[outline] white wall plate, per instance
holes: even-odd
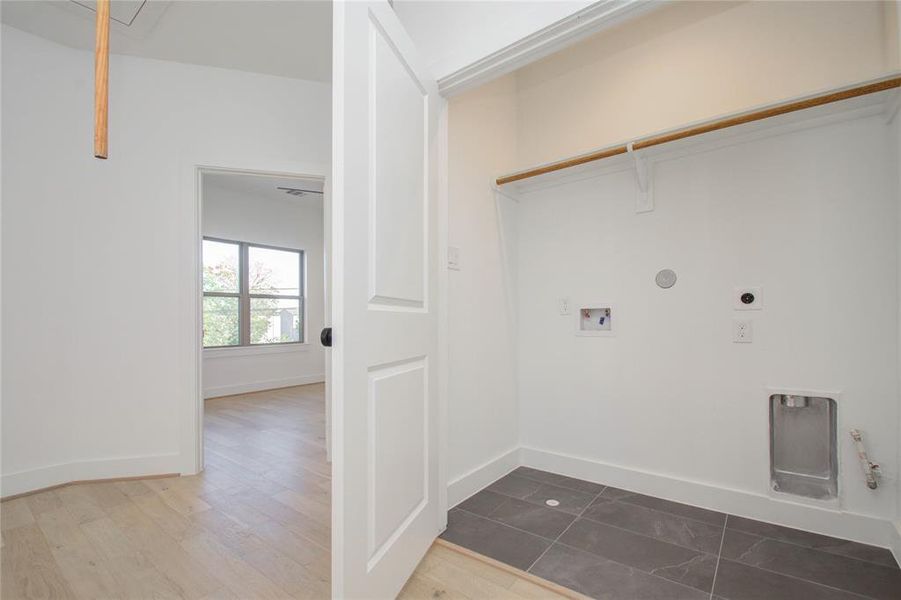
[[[763,307],[762,287],[758,286],[753,287],[735,287],[733,293],[733,304],[735,310],[761,310]]]

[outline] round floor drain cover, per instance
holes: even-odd
[[[560,505],[559,501],[555,499],[548,499],[545,504],[551,507],[556,507]]]

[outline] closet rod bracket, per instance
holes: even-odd
[[[647,157],[635,150],[633,146],[633,142],[629,142],[626,147],[628,155],[633,159],[637,188],[638,188],[636,200],[636,213],[644,213],[654,211],[654,204],[652,190],[652,182],[649,163]]]

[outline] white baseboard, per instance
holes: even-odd
[[[891,549],[898,565],[901,566],[901,521],[897,521],[889,524],[892,540]]]
[[[3,474],[0,480],[0,497],[4,498],[28,492],[71,482],[126,477],[138,477],[180,472],[180,454],[167,454],[83,461],[52,465],[13,473]]]
[[[204,399],[213,398],[223,396],[255,392],[307,384],[321,383],[325,381],[325,374],[314,374],[302,376],[271,380],[258,381],[224,386],[205,388],[203,392]]]
[[[721,487],[702,482],[677,479],[662,474],[635,470],[603,462],[531,448],[524,447],[519,450],[522,465],[625,489],[662,498],[763,521],[886,548],[892,547],[892,523],[881,518],[806,504],[746,491]],[[894,541],[896,558],[901,551]]]
[[[501,454],[448,483],[448,507],[453,507],[520,466],[519,448],[513,448]]]

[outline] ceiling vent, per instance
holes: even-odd
[[[309,193],[316,194],[321,194],[324,192],[313,190],[302,189],[298,188],[282,187],[278,186],[277,189],[285,192],[286,194],[294,196],[301,196],[305,195]]]

